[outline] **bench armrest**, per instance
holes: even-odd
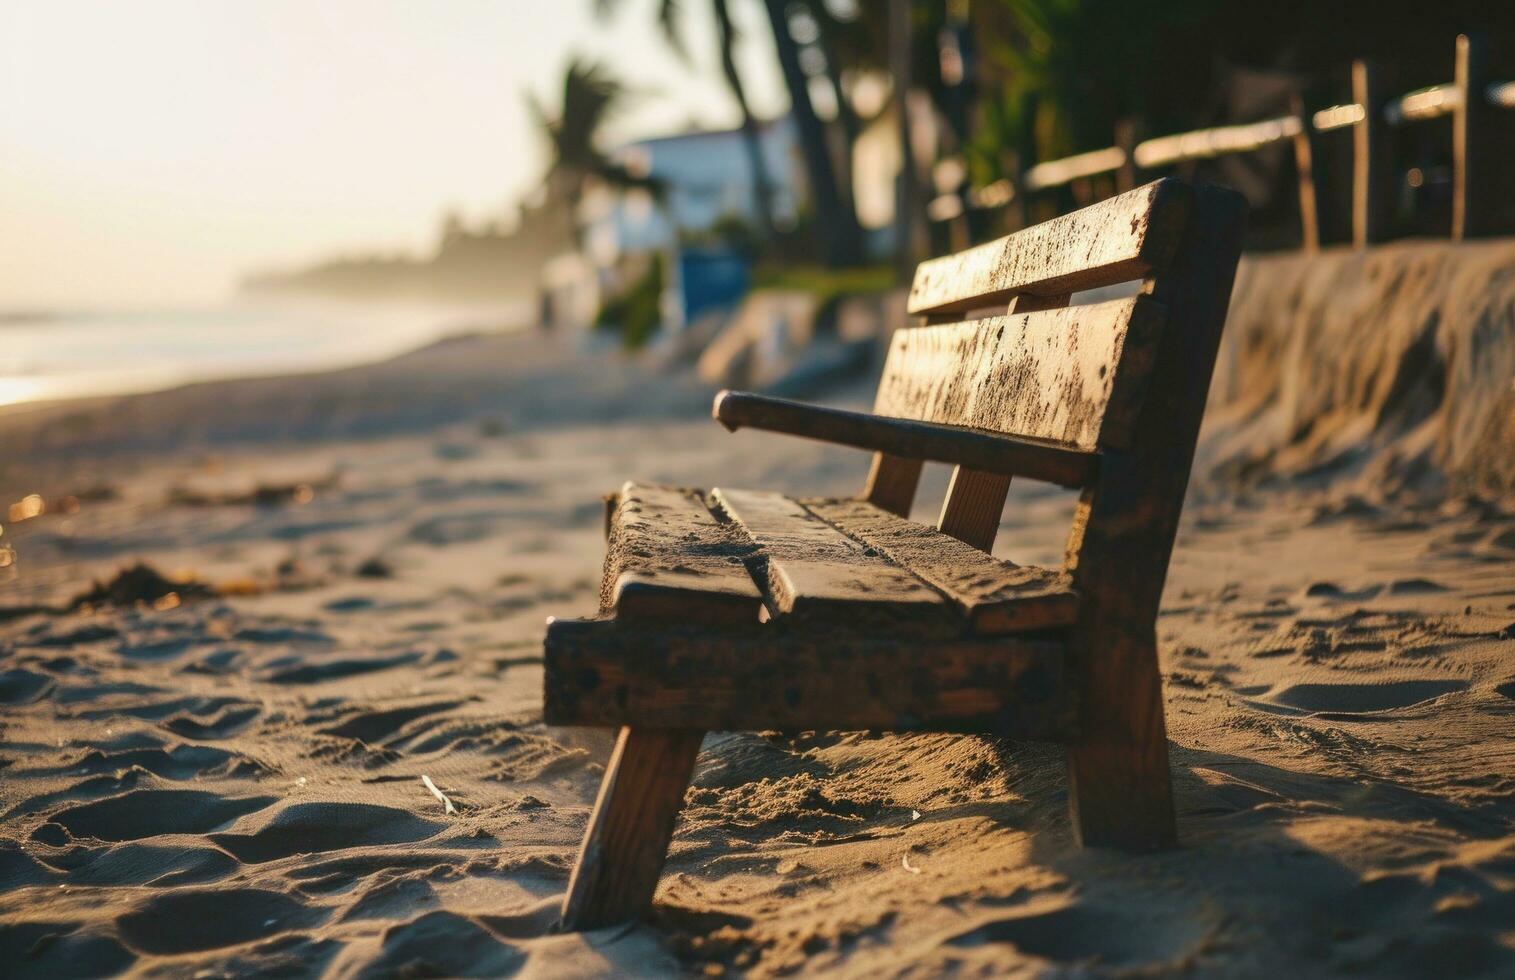
[[[731,432],[744,427],[794,435],[912,459],[950,463],[981,471],[1030,477],[1069,487],[1083,486],[1092,476],[1099,460],[1096,453],[1052,443],[1015,437],[987,430],[884,416],[820,406],[744,392],[722,391],[716,397],[711,415]]]

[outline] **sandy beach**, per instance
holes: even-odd
[[[1337,402],[1317,390],[1319,423],[1285,450],[1259,455],[1260,432],[1280,429],[1281,381],[1238,368],[1218,388],[1159,623],[1181,847],[1140,858],[1072,846],[1060,749],[970,736],[722,733],[708,735],[650,922],[575,936],[551,930],[611,742],[610,732],[545,728],[540,719],[543,620],[595,611],[605,494],[627,479],[842,495],[856,491],[866,455],[772,435],[726,432],[708,419],[709,387],[605,352],[580,354],[574,337],[489,335],[452,340],[387,363],[320,375],[204,384],[174,391],[0,412],[0,490],[15,510],[0,540],[15,552],[0,581],[0,958],[8,975],[580,976],[702,974],[941,975],[1510,976],[1515,962],[1515,499],[1465,476],[1426,479],[1455,469],[1426,427],[1446,415],[1387,411],[1410,393],[1385,380]],[[1022,562],[1057,564],[1072,498],[1067,492],[1017,482],[994,551]],[[873,377],[865,373],[820,392],[832,404],[867,406]],[[931,467],[914,517],[931,521],[948,473]],[[1234,317],[1231,342],[1255,351],[1256,325]],[[1404,364],[1413,329],[1372,356]]]
[[[788,0],[497,2],[0,0],[0,878],[0,978],[492,978],[1515,978],[1515,2],[1231,4],[1160,0]]]

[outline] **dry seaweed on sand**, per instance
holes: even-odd
[[[192,579],[176,580],[165,576],[152,566],[141,561],[119,570],[116,575],[105,581],[96,580],[89,589],[77,595],[69,604],[70,609],[107,605],[128,606],[161,602],[171,596],[176,596],[180,599],[203,598],[217,594],[212,587]]]
[[[334,471],[323,478],[308,481],[259,482],[247,489],[227,491],[205,491],[183,486],[173,486],[168,493],[168,502],[175,505],[199,507],[243,506],[272,507],[310,503],[317,494],[333,490],[340,482],[340,473]]]

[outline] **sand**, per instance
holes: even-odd
[[[1364,483],[1364,466],[1341,478],[1242,480],[1234,463],[1238,423],[1218,421],[1181,533],[1159,626],[1182,847],[1140,858],[1072,846],[1058,749],[961,736],[710,734],[651,919],[645,924],[576,936],[551,929],[610,744],[609,732],[545,728],[540,721],[542,620],[597,606],[603,494],[627,479],[850,493],[867,469],[864,454],[761,433],[729,434],[705,417],[707,392],[681,375],[655,374],[606,353],[572,358],[571,343],[488,337],[461,340],[384,365],[306,378],[227,383],[0,416],[4,501],[34,492],[63,511],[3,525],[17,564],[0,572],[0,605],[59,607],[136,561],[223,592],[8,616],[0,627],[0,971],[12,976],[287,974],[301,976],[792,974],[879,975],[1512,975],[1515,960],[1515,503],[1509,495]],[[1017,483],[995,551],[1024,562],[1055,564],[1072,501],[1067,492]],[[931,467],[916,517],[930,519],[947,474]],[[866,404],[867,381],[830,391],[838,404]]]

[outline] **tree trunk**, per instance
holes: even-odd
[[[912,45],[909,0],[891,0],[889,11],[890,68],[894,83],[901,161],[901,168],[897,178],[895,224],[897,277],[901,283],[911,283],[917,258],[917,210],[919,205],[909,101]]]
[[[763,153],[758,123],[746,98],[744,87],[734,59],[734,33],[726,0],[711,0],[717,27],[722,69],[728,86],[741,111],[743,136],[749,160],[755,204],[760,216],[760,223],[765,238],[771,239],[775,233],[772,193],[772,187]]]
[[[827,68],[826,72],[837,106],[837,121],[840,125],[843,137],[840,182],[842,193],[855,203],[856,199],[853,190],[855,148],[861,133],[861,123],[847,96],[842,81],[839,61],[835,55],[835,44],[827,43],[829,39],[823,30],[822,40]]]
[[[790,97],[810,180],[815,223],[823,242],[827,263],[833,266],[853,265],[862,258],[862,235],[851,199],[841,196],[823,124],[816,114],[809,95],[806,77],[800,65],[798,48],[789,31],[784,0],[765,0],[780,65]]]

